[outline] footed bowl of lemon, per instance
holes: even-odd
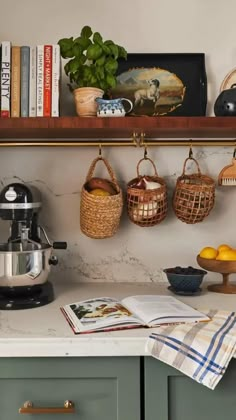
[[[236,284],[229,284],[229,275],[236,272],[236,249],[226,244],[221,244],[216,248],[209,246],[202,249],[197,257],[197,261],[200,267],[208,271],[215,272],[221,274],[223,278],[223,282],[220,284],[213,284],[208,286],[208,290],[220,293],[231,294],[236,294]]]

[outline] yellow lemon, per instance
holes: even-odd
[[[109,192],[104,190],[100,188],[97,188],[92,190],[91,189],[90,193],[96,196],[109,196],[110,194]]]
[[[227,250],[232,249],[229,245],[225,244],[222,244],[218,246],[217,249],[219,252]]]
[[[218,254],[218,250],[212,247],[205,247],[201,250],[200,255],[200,257],[207,259],[216,259],[216,258]]]
[[[230,249],[226,250],[224,250],[220,252],[219,253],[216,258],[216,260],[225,261],[236,261],[236,250]]]

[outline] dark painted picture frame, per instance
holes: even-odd
[[[117,76],[118,84],[111,92],[112,98],[125,97],[131,100],[134,106],[133,111],[128,115],[137,116],[145,115],[148,116],[205,116],[207,103],[207,78],[205,64],[205,53],[134,53],[127,56],[127,61],[123,60],[119,61]]]

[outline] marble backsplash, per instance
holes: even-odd
[[[36,186],[42,193],[43,206],[40,215],[40,221],[53,241],[68,241],[68,250],[55,251],[59,259],[59,265],[52,268],[50,276],[53,281],[61,282],[156,282],[167,281],[161,269],[177,265],[190,265],[197,266],[196,256],[201,248],[208,245],[216,246],[220,243],[229,243],[236,247],[234,224],[235,220],[236,187],[217,187],[215,207],[207,218],[199,224],[187,225],[177,219],[171,206],[171,199],[177,176],[181,175],[184,160],[188,155],[188,147],[149,147],[148,156],[152,158],[156,164],[159,175],[165,177],[168,188],[169,207],[166,219],[159,225],[148,228],[139,227],[130,222],[124,209],[119,229],[114,237],[107,239],[90,239],[81,232],[79,216],[80,208],[80,192],[91,162],[98,155],[98,149],[89,147],[80,147],[56,148],[38,147],[34,148],[1,148],[0,163],[0,181],[2,187],[11,182],[21,182]],[[102,149],[103,156],[108,159],[114,170],[124,193],[127,182],[136,176],[136,164],[143,155],[143,149],[132,147],[110,148]],[[233,151],[231,147],[193,147],[194,157],[198,159],[202,172],[210,175],[217,181],[218,174],[223,167],[231,162]],[[8,234],[8,222],[0,221],[0,242],[4,242]],[[95,174],[99,176],[107,176],[102,164],[97,166]],[[220,281],[219,274],[208,273],[207,279],[212,280],[217,277]],[[141,169],[145,173],[152,173],[150,168],[144,165]],[[191,170],[192,162],[188,168]]]

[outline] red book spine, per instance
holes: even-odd
[[[44,95],[43,116],[46,117],[50,117],[51,115],[51,106],[52,86],[52,45],[45,45],[44,48]]]

